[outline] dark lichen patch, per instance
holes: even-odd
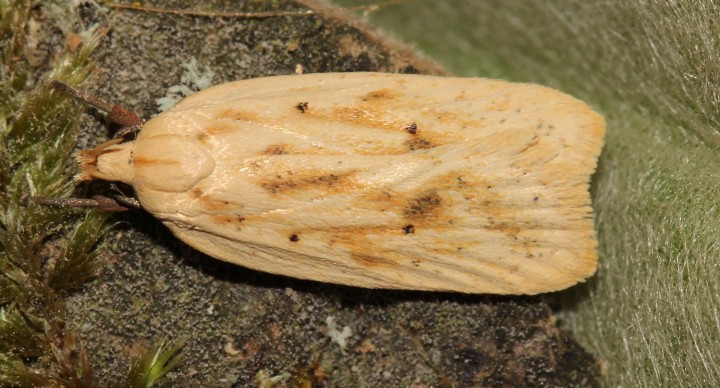
[[[436,189],[431,189],[410,200],[403,212],[404,219],[415,220],[420,220],[430,218],[435,218],[443,202],[441,197]]]

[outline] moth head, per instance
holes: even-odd
[[[108,141],[94,148],[80,151],[76,154],[76,158],[80,167],[80,172],[75,179],[83,181],[98,179],[131,183],[133,176],[133,170],[131,160],[134,147],[134,142],[123,142],[123,138],[117,138]]]

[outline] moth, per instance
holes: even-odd
[[[166,225],[180,240],[212,257],[252,269],[297,278],[369,288],[445,291],[468,293],[534,294],[565,289],[591,276],[597,267],[597,242],[588,186],[602,147],[605,129],[604,119],[589,106],[575,98],[543,86],[486,79],[379,73],[329,73],[267,77],[220,84],[188,97],[144,124],[133,140],[120,137],[78,154],[82,180],[120,181],[132,186],[139,205]],[[111,113],[115,120],[135,127],[143,123],[130,114]]]

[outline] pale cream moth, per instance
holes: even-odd
[[[469,293],[534,294],[568,288],[592,275],[597,265],[597,242],[588,186],[603,144],[605,126],[603,118],[582,101],[543,86],[477,78],[461,78],[379,73],[324,73],[260,78],[221,84],[181,100],[177,105],[144,124],[134,140],[118,138],[80,153],[81,178],[124,182],[132,186],[141,206],[164,223],[175,235],[189,245],[216,258],[261,271],[318,281],[372,288],[452,291]]]

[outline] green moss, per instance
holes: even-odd
[[[130,369],[124,380],[117,387],[136,388],[150,387],[156,385],[160,379],[180,362],[179,351],[183,345],[174,345],[168,346],[166,341],[160,341],[159,343],[146,350],[135,353],[130,363]]]
[[[46,86],[51,78],[76,86],[88,79],[95,64],[91,55],[105,32],[94,27],[84,31],[84,37],[68,35],[61,38],[78,38],[82,40],[79,47],[59,53],[45,72],[43,63],[35,64],[27,58],[32,56],[40,33],[34,21],[37,3],[25,0],[0,0],[0,194],[0,386],[54,386],[83,387],[92,386],[94,379],[88,357],[74,328],[66,325],[64,300],[69,290],[80,287],[97,273],[97,243],[107,228],[106,215],[96,212],[88,212],[83,216],[69,208],[53,207],[34,203],[33,197],[57,198],[69,196],[76,190],[73,178],[74,163],[70,157],[80,131],[79,118],[84,108],[65,95]],[[151,361],[166,368],[154,373],[154,382],[171,366],[162,357]],[[70,3],[55,1],[42,4],[56,11],[70,8]],[[61,27],[66,29],[73,20],[63,19]]]

